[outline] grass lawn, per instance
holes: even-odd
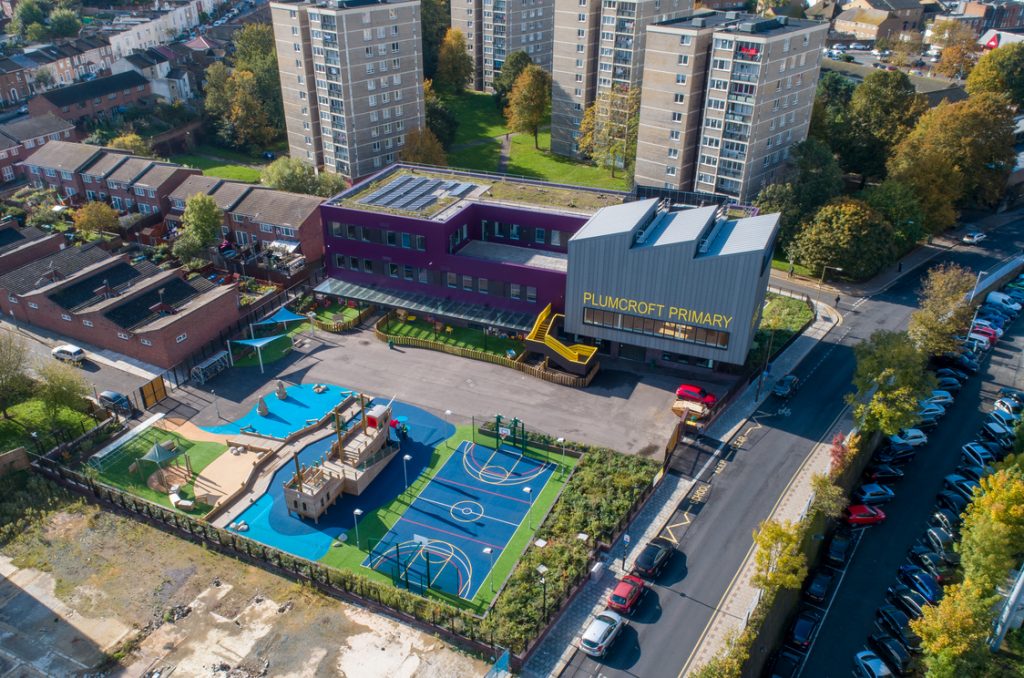
[[[53,429],[64,429],[74,438],[96,425],[93,418],[86,414],[69,409],[61,409],[56,418],[56,422],[51,422],[46,415],[41,399],[30,399],[8,408],[7,412],[11,419],[0,418],[0,452],[5,452],[18,447],[23,447],[34,452],[35,448],[31,435],[33,431],[38,432],[40,444],[47,450],[52,449],[57,443],[52,434]]]
[[[541,132],[538,137],[540,150],[534,148],[534,139],[528,135],[518,135],[511,139],[511,154],[507,170],[509,174],[520,175],[531,178],[560,183],[616,190],[628,190],[628,183],[625,174],[619,171],[614,178],[608,170],[555,155],[550,152],[550,132]]]
[[[262,347],[262,360],[264,365],[270,364],[288,355],[293,348],[291,336],[308,330],[308,321],[291,326],[285,335]],[[258,367],[260,363],[256,348],[246,349],[252,351],[243,357],[234,357],[234,367]]]
[[[467,92],[462,95],[444,98],[445,103],[455,116],[459,123],[454,144],[459,144],[487,137],[494,137],[506,134],[508,130],[504,117],[495,105],[493,96],[487,93]]]
[[[507,357],[507,351],[512,350],[517,355],[524,350],[524,343],[517,340],[485,335],[482,330],[454,326],[450,326],[452,330],[450,334],[445,331],[435,333],[433,325],[418,317],[414,322],[393,320],[389,323],[385,323],[382,328],[385,333],[397,336],[408,336],[487,353]]]
[[[496,140],[490,140],[485,143],[472,146],[450,152],[447,157],[449,167],[457,169],[481,170],[491,172],[497,171],[500,156],[501,144]]]
[[[778,354],[792,336],[799,332],[805,324],[813,320],[814,313],[804,300],[769,293],[766,298],[766,305],[763,312],[761,322],[754,339],[755,343],[747,360],[747,365],[760,369],[765,363],[769,344],[771,345],[772,357]]]
[[[154,445],[167,440],[173,440],[189,455],[193,471],[197,474],[227,450],[226,446],[220,443],[210,442],[194,442],[175,433],[152,427],[111,454],[120,455],[102,470],[90,470],[102,481],[165,507],[173,508],[167,494],[154,491],[146,483],[146,478],[156,470],[156,465],[148,462],[142,462],[143,473],[129,471],[129,467],[138,459],[145,455]],[[178,494],[184,499],[194,499],[194,482],[190,481]],[[188,513],[194,515],[205,515],[212,507],[198,503]]]
[[[170,161],[202,170],[204,174],[230,180],[234,180],[251,183],[258,183],[260,179],[260,169],[234,164],[228,164],[221,160],[216,160],[205,156],[185,154],[172,156]]]
[[[391,583],[391,576],[361,566],[371,547],[381,540],[447,460],[462,441],[472,439],[472,426],[460,426],[450,439],[436,448],[426,469],[412,482],[408,488],[389,503],[363,516],[360,522],[360,539],[365,548],[356,548],[354,531],[350,531],[345,542],[336,542],[320,560],[325,565],[355,572],[374,580]],[[543,517],[554,503],[571,470],[579,460],[570,456],[564,458],[559,454],[528,448],[529,456],[563,465],[563,472],[555,472],[537,497],[532,508],[534,529],[529,529],[529,520],[524,520],[494,563],[493,580],[495,589],[499,589],[514,568],[527,544],[535,534]],[[494,597],[488,584],[491,574],[479,588],[476,597],[470,601],[432,590],[429,594],[463,609],[469,607],[478,612],[484,611]],[[477,435],[477,444],[492,445],[492,439]]]
[[[317,320],[324,323],[344,322],[352,320],[356,318],[360,312],[361,308],[354,308],[334,302],[329,307],[318,307],[315,311]]]
[[[788,273],[790,266],[789,261],[777,254],[772,260],[772,268],[776,270]],[[806,277],[814,277],[813,272],[808,268],[799,264],[793,263],[794,274]]]

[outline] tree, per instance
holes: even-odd
[[[785,252],[795,236],[800,225],[801,212],[797,203],[795,187],[790,183],[773,183],[763,187],[755,198],[754,203],[761,213],[780,213],[780,227],[777,246],[777,251]]]
[[[234,54],[233,61],[235,71],[247,71],[252,73],[259,102],[271,127],[277,130],[284,126],[284,116],[279,74],[272,26],[268,23],[247,23],[233,35]]]
[[[579,129],[581,135],[577,142],[578,153],[583,156],[591,159],[599,166],[610,169],[613,178],[617,168],[622,168],[631,173],[635,160],[638,129],[640,93],[639,87],[628,91],[614,89],[602,92],[590,107],[585,110]]]
[[[799,531],[796,525],[789,521],[779,521],[771,519],[762,522],[754,533],[755,553],[755,572],[752,579],[754,585],[771,592],[781,589],[800,589],[807,572],[806,556],[800,548]]]
[[[230,108],[231,95],[229,82],[232,73],[223,62],[214,62],[208,66],[205,72],[204,94],[205,98],[204,106],[207,115],[214,119],[220,119],[226,116]]]
[[[40,85],[45,89],[48,89],[54,85],[55,81],[52,71],[48,68],[41,68],[36,71],[34,78],[34,82]]]
[[[967,77],[975,62],[978,49],[976,36],[972,27],[965,23],[953,20],[935,20],[932,29],[932,44],[939,44],[943,46],[939,63],[935,65],[933,71],[946,77],[959,79]]]
[[[434,85],[440,93],[461,95],[473,74],[474,65],[471,57],[468,53],[464,34],[456,28],[449,28],[446,32],[439,51],[438,64],[434,79]]]
[[[923,146],[904,140],[887,163],[890,179],[905,185],[917,196],[923,215],[923,226],[926,233],[937,234],[952,226],[958,217],[955,204],[963,194],[963,172],[953,164],[953,160],[939,149],[932,146]]]
[[[918,94],[906,74],[901,71],[874,71],[854,90],[850,103],[850,118],[852,125],[853,149],[847,149],[847,160],[852,168],[871,177],[884,174],[886,160],[895,146],[907,136],[928,106],[924,97]]]
[[[424,80],[424,89],[425,119],[427,128],[437,137],[444,149],[449,149],[454,142],[458,130],[459,122],[455,115],[434,92],[431,80]]]
[[[920,636],[924,657],[924,662],[929,678],[956,678],[960,676],[984,675],[989,664],[991,655],[986,642],[992,629],[994,600],[990,594],[986,595],[973,581],[967,580],[960,584],[955,584],[945,588],[943,597],[937,606],[925,606],[922,617],[911,622],[911,628]]]
[[[840,476],[847,467],[851,457],[850,448],[847,444],[845,436],[842,432],[837,432],[833,437],[830,447],[830,464],[829,468],[831,477],[836,478]]]
[[[847,498],[842,488],[832,482],[828,475],[820,474],[814,474],[811,481],[814,500],[810,509],[817,514],[832,519],[840,517],[848,503]]]
[[[895,250],[892,226],[880,214],[863,201],[850,198],[840,198],[822,207],[796,236],[790,249],[796,260],[818,272],[822,272],[825,266],[842,269],[844,276],[858,280],[869,278],[893,261]]]
[[[827,202],[840,194],[843,186],[842,172],[830,148],[818,139],[809,138],[792,148],[793,163],[798,173],[794,184],[797,202],[803,219],[808,218]]]
[[[510,54],[502,65],[500,71],[493,81],[495,103],[499,111],[504,111],[509,102],[509,96],[518,78],[527,67],[534,63],[526,52],[519,50]]]
[[[188,198],[182,220],[182,225],[173,246],[174,256],[185,261],[201,258],[219,238],[224,214],[210,195],[198,193]]]
[[[224,121],[229,123],[234,133],[234,146],[241,147],[260,148],[270,144],[278,132],[272,125],[268,110],[263,104],[259,84],[252,72],[244,70],[236,70],[229,79],[231,95],[231,102],[227,116]]]
[[[107,145],[112,148],[120,149],[128,151],[135,155],[146,157],[153,157],[153,152],[148,142],[144,140],[141,136],[133,132],[128,132],[112,139]]]
[[[918,348],[927,355],[936,355],[957,350],[958,343],[954,336],[970,325],[973,309],[966,299],[975,284],[975,278],[972,272],[956,264],[941,264],[931,268],[924,279],[919,297],[919,308],[911,316],[908,328],[908,334]]]
[[[542,67],[530,65],[518,76],[509,98],[509,104],[505,111],[505,115],[509,128],[517,132],[533,134],[535,147],[539,149],[538,135],[540,126],[547,119],[551,94],[551,76]]]
[[[417,128],[409,131],[404,145],[399,154],[401,160],[408,162],[447,167],[447,157],[441,144],[435,135],[428,128]]]
[[[58,414],[65,408],[80,411],[84,409],[85,399],[90,391],[89,387],[76,369],[62,362],[50,360],[42,363],[35,369],[39,380],[35,387],[34,392],[42,402],[44,411],[51,422],[56,423]]]
[[[894,242],[897,254],[911,250],[925,234],[926,215],[913,187],[901,181],[890,178],[878,185],[869,188],[862,193],[860,197],[883,216],[893,228]]]
[[[850,103],[856,86],[850,79],[838,72],[830,71],[823,74],[819,80],[816,91],[808,135],[828,144],[837,153],[842,154],[840,137],[845,136],[848,125]]]
[[[71,9],[57,8],[52,11],[49,16],[49,33],[54,37],[74,37],[78,35],[82,25],[77,12]]]
[[[923,39],[921,33],[911,32],[901,34],[901,35],[890,48],[892,53],[890,57],[890,62],[897,67],[911,67],[919,58],[923,51]]]
[[[345,189],[347,184],[343,176],[327,172],[321,172],[318,177],[316,195],[323,197],[333,197]]]
[[[17,333],[0,331],[0,412],[5,419],[9,419],[8,408],[19,401],[25,390],[29,379],[27,374],[28,350],[24,341]]]
[[[879,431],[889,436],[917,422],[918,401],[934,386],[934,377],[925,369],[926,358],[905,332],[878,330],[867,339],[854,346],[856,365],[853,382],[856,391],[847,398],[854,407],[855,415],[865,431]]]
[[[266,166],[261,173],[261,184],[277,190],[313,195],[318,193],[318,179],[315,169],[309,164],[297,158],[287,157],[281,157]]]
[[[1011,43],[988,52],[981,57],[967,79],[966,88],[970,95],[985,93],[1004,94],[1018,109],[1024,106],[1024,43]]]
[[[450,0],[421,0],[421,21],[424,77],[429,79],[434,77],[438,64],[440,47],[445,34],[450,26]]]
[[[29,26],[34,25],[42,26],[48,18],[49,5],[41,0],[23,0],[15,5],[11,22],[8,28],[12,34],[16,34],[22,37],[27,37],[27,31]]]
[[[103,231],[115,231],[119,225],[119,212],[104,202],[91,201],[86,203],[74,212],[74,223],[77,230],[85,234],[97,234]]]
[[[1019,564],[1020,543],[1024,543],[1024,472],[1018,464],[1012,464],[984,477],[980,482],[981,490],[969,505],[965,513],[961,533],[960,551],[964,577],[974,582],[985,591],[991,592],[1005,581],[1011,570]]]
[[[33,43],[45,42],[49,37],[49,32],[46,26],[40,23],[32,23],[27,28],[25,32],[25,37],[28,42]]]

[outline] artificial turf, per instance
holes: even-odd
[[[465,327],[451,326],[451,333],[447,331],[448,324],[444,326],[441,331],[435,332],[434,325],[418,317],[415,321],[393,319],[382,323],[379,327],[385,334],[410,337],[501,356],[508,357],[508,351],[513,351],[514,355],[519,355],[524,349],[523,342],[513,339],[507,339],[495,336],[486,336],[482,330]]]

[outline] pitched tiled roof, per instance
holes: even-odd
[[[919,0],[865,0],[872,8],[880,10],[890,11],[905,10],[920,9],[921,7]]]
[[[173,200],[176,199],[185,201],[194,194],[209,194],[216,186],[220,184],[223,180],[216,177],[200,175],[194,175],[189,177],[170,193],[168,197]]]
[[[874,9],[853,8],[845,10],[836,17],[836,22],[845,21],[853,23],[860,23],[878,26],[890,18],[890,13],[884,10]]]
[[[28,226],[24,228],[19,228],[14,224],[9,222],[6,226],[0,226],[0,254],[1,254],[19,247],[27,243],[47,236],[48,233],[32,226]]]
[[[225,181],[211,194],[220,209],[227,211],[232,209],[246,193],[252,189],[252,185],[239,182],[233,182]]]
[[[59,141],[51,141],[35,152],[24,164],[60,170],[77,171],[104,151],[101,147],[73,142]]]
[[[32,262],[0,277],[0,288],[12,294],[21,295],[64,279],[89,266],[109,258],[109,255],[95,244],[88,244],[83,246],[69,247],[54,254]]]
[[[155,162],[151,159],[132,156],[123,163],[118,166],[116,170],[107,177],[108,181],[113,181],[127,183],[133,182],[140,176]]]
[[[0,73],[12,73],[20,70],[24,70],[24,66],[6,57],[2,57],[0,60]]]
[[[182,168],[179,165],[166,163],[156,163],[137,180],[134,185],[152,188],[157,188],[170,178],[175,172]]]
[[[40,95],[56,106],[61,107],[70,105],[124,90],[147,84],[149,81],[142,75],[134,71],[129,71],[45,92]]]
[[[297,228],[318,209],[323,200],[319,197],[262,188],[253,188],[238,205],[230,211],[245,215],[257,222]]]
[[[21,141],[73,129],[73,124],[51,113],[46,113],[41,115],[25,116],[0,125],[0,130],[3,134],[16,140]]]
[[[82,172],[91,176],[105,179],[110,174],[131,156],[126,153],[103,149],[103,153],[94,161],[82,170]]]

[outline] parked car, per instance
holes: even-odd
[[[878,627],[898,640],[908,651],[917,653],[921,651],[921,639],[910,628],[909,617],[893,605],[884,605],[876,611],[876,620]]]
[[[961,383],[965,382],[968,378],[968,375],[964,372],[954,368],[944,367],[935,369],[934,372],[936,378],[952,378]]]
[[[990,467],[984,467],[972,465],[960,465],[955,469],[955,473],[969,479],[980,482],[980,479],[991,473],[993,469]]]
[[[786,641],[788,645],[803,650],[807,650],[810,646],[814,633],[821,621],[822,615],[819,611],[811,609],[804,609],[799,612],[791,628]]]
[[[996,327],[1005,331],[1007,325],[1011,320],[1000,311],[992,307],[980,307],[976,312],[975,320],[982,319]]]
[[[960,494],[946,490],[939,492],[936,498],[936,507],[946,509],[959,516],[964,512],[968,503]]]
[[[824,603],[832,586],[835,577],[829,572],[825,570],[818,570],[809,578],[804,590],[804,597],[809,600],[816,603]]]
[[[986,421],[998,424],[1008,429],[1013,430],[1017,423],[1021,419],[1019,415],[1009,413],[1005,411],[995,410],[988,414]]]
[[[108,390],[100,392],[97,399],[100,405],[106,409],[110,410],[129,418],[134,415],[135,409],[130,400],[123,394],[116,391]]]
[[[827,562],[835,566],[840,567],[844,566],[849,557],[853,546],[852,533],[844,531],[838,531],[833,536],[830,542],[825,558]]]
[[[979,369],[978,363],[968,357],[955,352],[948,352],[937,356],[933,356],[930,360],[931,364],[938,368],[950,368],[965,372],[969,374],[976,374]]]
[[[927,444],[928,438],[924,433],[917,429],[911,428],[907,429],[903,429],[896,434],[889,436],[890,443],[904,443],[914,447],[918,447]]]
[[[773,393],[777,396],[783,398],[788,398],[795,394],[799,385],[799,379],[794,375],[790,374],[783,377],[777,382],[773,388]]]
[[[996,462],[996,455],[987,447],[979,442],[971,442],[962,446],[961,451],[962,460],[967,463],[976,466],[983,467],[990,466]]]
[[[893,672],[901,676],[909,674],[913,668],[913,660],[911,655],[904,645],[894,637],[886,633],[876,633],[869,636],[868,644]]]
[[[854,658],[854,674],[859,678],[890,678],[893,674],[884,661],[873,652],[868,650],[864,650],[856,654]]]
[[[934,604],[938,603],[942,596],[942,589],[932,576],[917,566],[908,564],[900,566],[899,573],[900,580],[909,587],[921,593],[929,603]]]
[[[597,615],[581,636],[580,649],[587,654],[594,657],[603,657],[611,646],[624,627],[626,622],[620,615],[613,611],[606,609]]]
[[[962,383],[954,378],[948,377],[937,378],[936,382],[938,389],[948,394],[952,397],[962,389]]]
[[[927,401],[926,399],[919,402],[919,409],[916,414],[921,418],[928,418],[937,419],[943,417],[946,413],[945,407],[943,405]]]
[[[908,553],[908,557],[911,563],[918,566],[924,571],[933,577],[937,583],[942,584],[947,582],[951,573],[950,569],[941,556],[941,555],[930,549],[924,544],[919,543],[912,546]]]
[[[972,231],[965,234],[961,239],[963,243],[973,245],[978,244],[987,238],[985,233],[977,231]]]
[[[766,673],[767,678],[792,678],[796,676],[803,661],[803,655],[792,650],[784,648],[775,657],[770,668]]]
[[[992,321],[984,317],[976,317],[973,324],[971,332],[975,332],[981,330],[986,330],[995,335],[996,339],[1000,339],[1004,334],[1003,326],[1000,321]]]
[[[52,349],[51,352],[52,357],[63,362],[75,365],[80,365],[85,359],[85,351],[79,347],[72,344],[62,344]]]
[[[674,547],[667,541],[656,539],[647,543],[634,562],[633,567],[633,574],[652,580],[658,577],[670,560]]]
[[[993,406],[995,411],[1001,411],[1019,417],[1024,411],[1024,406],[1019,402],[1013,398],[1005,397],[995,401]]]
[[[857,51],[865,51],[869,49],[868,45],[861,43],[855,42],[850,44],[849,49]]]
[[[901,480],[904,476],[904,472],[900,469],[890,464],[876,463],[868,467],[865,472],[865,476],[875,483],[889,483]]]
[[[954,535],[955,529],[946,529],[945,527],[936,525],[927,529],[922,539],[922,543],[941,556],[944,561],[952,565],[958,564],[960,560],[960,555],[955,549],[955,539]]]
[[[909,617],[913,619],[919,618],[923,615],[925,608],[931,606],[927,599],[917,591],[901,583],[897,583],[890,586],[887,590],[886,599],[902,611]]]
[[[936,509],[929,520],[929,524],[935,527],[940,528],[951,535],[955,534],[958,531],[961,520],[958,515],[947,509]]]
[[[994,442],[1000,445],[1004,450],[1008,451],[1012,449],[1015,435],[1011,429],[998,423],[989,421],[983,424],[979,432],[980,438]]]
[[[895,496],[894,490],[887,486],[874,483],[870,483],[859,486],[852,494],[852,499],[861,504],[874,505],[890,502]]]
[[[1024,391],[1007,387],[1002,387],[997,393],[997,398],[1009,398],[1015,401],[1019,404],[1024,405]]]
[[[870,505],[856,504],[847,507],[844,511],[844,518],[849,525],[872,525],[881,523],[885,520],[886,515],[882,510]]]
[[[908,463],[916,456],[916,449],[904,444],[898,445],[890,445],[881,447],[873,456],[873,461],[881,464],[896,465],[900,465]]]
[[[954,394],[947,390],[937,389],[931,391],[930,395],[926,398],[925,402],[940,405],[945,408],[953,404],[955,400]],[[938,377],[941,379],[951,379],[959,384],[961,383],[960,380],[950,377]]]
[[[717,402],[717,397],[713,394],[698,386],[690,384],[681,384],[676,391],[676,395],[678,399],[702,403],[704,405],[710,408],[714,406]]]
[[[979,482],[954,473],[944,477],[944,488],[956,492],[970,502],[973,498],[974,492],[980,487]]]
[[[613,610],[626,614],[630,613],[646,592],[646,586],[643,580],[633,575],[623,575],[608,597],[607,606]]]

